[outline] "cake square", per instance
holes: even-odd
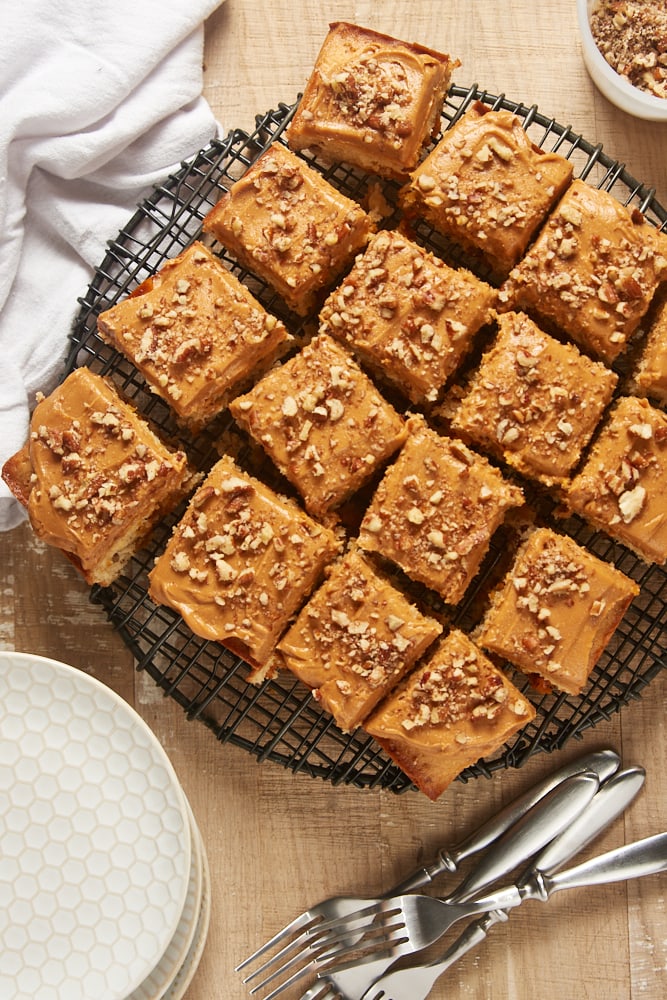
[[[464,633],[453,629],[439,644],[432,656],[404,679],[365,722],[364,727],[424,794],[434,801],[464,769],[496,751],[536,716],[534,707],[473,643]]]
[[[648,309],[658,284],[667,277],[667,235],[659,233],[638,211],[627,208],[608,192],[594,188],[582,180],[575,180],[554,210],[526,256],[512,271],[500,292],[499,300],[510,308],[527,311],[550,323],[573,339],[587,352],[609,364],[613,363],[625,349]]]
[[[243,266],[261,278],[281,296],[291,310],[300,316],[306,316],[315,308],[322,290],[334,284],[338,276],[352,261],[356,253],[365,246],[372,230],[371,219],[360,206],[342,194],[304,161],[279,143],[274,143],[248,169],[206,216],[202,227],[229,250]]]
[[[587,682],[591,672],[619,624],[628,606],[640,590],[636,584],[613,566],[597,558],[568,537],[547,528],[537,528],[531,532],[519,550],[504,582],[492,596],[490,606],[474,637],[481,646],[507,660],[523,673],[540,675],[557,688],[572,694],[579,694]]]
[[[475,334],[491,319],[495,290],[466,270],[454,270],[398,232],[383,231],[372,238],[366,251],[358,256],[352,269],[339,287],[329,295],[320,313],[320,331],[345,342],[365,365],[399,389],[414,403],[423,405],[435,401],[441,389],[470,349]]]
[[[568,507],[595,527],[627,546],[648,563],[666,564],[667,558],[667,416],[642,398],[624,397],[618,400],[598,436],[585,463],[567,490],[566,501]]]
[[[496,279],[503,279],[523,254],[542,221],[570,182],[573,168],[568,160],[556,153],[543,150],[532,143],[517,116],[508,111],[492,111],[480,102],[476,102],[444,135],[432,151],[414,171],[400,194],[400,202],[407,215],[426,219],[434,229],[482,261]]]
[[[127,298],[100,314],[97,325],[101,338],[126,356],[135,366],[154,392],[166,400],[181,421],[194,431],[201,429],[223,410],[232,394],[245,387],[250,377],[269,366],[289,345],[291,339],[282,322],[266,312],[234,275],[200,242],[196,242],[141,285]]]
[[[278,468],[300,493],[309,512],[321,518],[331,512],[369,480],[378,467],[398,449],[406,437],[405,421],[381,395],[345,349],[325,335],[317,337],[292,358],[268,372],[247,394],[237,397],[230,406],[230,411],[239,424],[262,446]]]
[[[221,457],[193,497],[183,518],[175,527],[165,551],[156,562],[149,579],[149,596],[157,603],[176,610],[195,634],[220,643],[255,667],[265,666],[289,620],[318,582],[326,566],[337,554],[339,546],[333,533],[313,520],[291,502],[241,470],[228,456]]]
[[[566,483],[611,399],[618,377],[603,364],[589,359],[572,344],[564,344],[545,333],[524,314],[508,313],[498,317],[498,334],[471,377],[463,396],[453,414],[452,427],[488,452],[524,474],[549,486]]]
[[[476,574],[495,530],[502,522],[507,511],[524,503],[521,490],[507,481],[485,458],[475,453],[460,441],[442,436],[429,428],[421,416],[408,419],[408,439],[395,462],[387,469],[362,520],[359,536],[359,545],[367,551],[376,552],[397,565],[412,579],[434,589],[446,602],[458,603]]]
[[[309,149],[328,162],[346,162],[359,167],[365,172],[401,179],[416,167],[423,146],[439,132],[442,106],[453,69],[460,64],[449,56],[414,43],[404,42],[370,29],[343,22],[331,23],[296,112],[287,130],[287,143],[295,150]]]
[[[667,284],[659,289],[652,304],[647,332],[632,374],[632,386],[637,395],[644,395],[662,404],[667,404]]]
[[[389,580],[378,573],[367,559],[355,549],[351,549],[330,570],[327,580],[311,598],[281,641],[278,648],[288,669],[313,690],[316,699],[334,718],[338,726],[346,733],[354,730],[382,698],[415,663],[443,630],[439,623],[421,614]]]
[[[8,486],[26,508],[36,537],[64,552],[89,584],[110,585],[145,541],[155,523],[179,504],[195,483],[184,452],[169,450],[130,404],[121,399],[114,387],[100,376],[83,367],[74,370],[48,397],[39,397],[30,422],[30,437],[24,449],[5,463],[2,474]]]

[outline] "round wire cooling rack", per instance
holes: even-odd
[[[256,687],[247,682],[248,665],[218,644],[195,636],[175,611],[154,605],[147,596],[147,575],[157,554],[162,551],[182,508],[157,528],[148,544],[110,588],[92,588],[91,598],[100,605],[136,659],[138,668],[146,670],[163,692],[177,701],[190,718],[204,722],[221,742],[237,745],[257,758],[337,784],[385,788],[398,793],[413,787],[409,780],[363,730],[344,735],[314,701],[310,692],[286,671]],[[82,364],[111,378],[127,398],[168,438],[180,440],[194,465],[206,470],[218,456],[213,444],[225,427],[225,418],[196,438],[183,438],[163,400],[149,392],[133,366],[97,337],[96,316],[130,293],[135,287],[201,235],[202,220],[227,189],[272,142],[284,142],[283,132],[298,105],[282,105],[258,118],[252,134],[237,129],[207,146],[152,192],[112,243],[79,305],[66,370]],[[460,774],[463,781],[524,763],[533,753],[554,751],[636,699],[667,664],[667,571],[644,564],[624,547],[593,531],[575,517],[557,525],[596,555],[611,562],[640,584],[640,592],[592,673],[582,695],[527,693],[537,710],[536,718],[493,757],[480,761]],[[667,231],[667,212],[655,198],[655,191],[636,180],[601,147],[529,106],[473,87],[452,86],[443,107],[442,129],[450,127],[474,101],[516,113],[535,145],[558,152],[572,161],[574,175],[610,192],[628,207],[638,208],[653,225]],[[453,616],[453,624],[467,629],[474,623],[483,586],[503,562],[503,531],[495,539],[478,576]],[[306,155],[306,160],[347,196],[363,202],[379,181],[344,165],[325,167]],[[297,335],[300,323],[269,288],[215,246],[217,254],[269,310],[282,317]],[[421,243],[453,264],[465,264],[490,281],[490,277],[425,225],[415,234]],[[390,205],[395,197],[396,185],[382,182],[382,191]],[[526,691],[529,681],[517,674],[513,682]]]

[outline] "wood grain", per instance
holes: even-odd
[[[649,772],[644,792],[626,815],[595,846],[596,852],[667,828],[667,790],[665,786],[667,676],[658,678],[639,700],[554,757],[538,756],[521,770],[452,787],[436,805],[411,792],[398,797],[384,791],[362,792],[287,773],[272,763],[259,764],[240,749],[220,745],[204,725],[187,721],[180,707],[160,693],[147,675],[135,671],[131,657],[70,565],[59,555],[36,542],[26,525],[0,538],[0,646],[51,656],[90,671],[132,703],[151,726],[170,755],[201,828],[210,861],[213,908],[208,944],[186,1000],[242,1000],[249,995],[233,968],[246,954],[313,900],[338,892],[376,893],[442,847],[456,843],[505,802],[557,765],[591,748],[614,746],[628,763],[643,763]],[[304,85],[330,20],[347,19],[450,52],[462,61],[454,80],[524,101],[601,143],[638,178],[649,181],[667,204],[667,127],[635,121],[609,105],[594,89],[581,63],[573,0],[490,2],[486,0],[329,2],[227,0],[206,25],[205,92],[223,128],[252,128],[255,115],[295,98]],[[454,997],[503,1000],[659,1000],[667,995],[667,920],[664,877],[558,895],[547,905],[528,903],[444,977],[430,994],[436,1000]],[[285,1000],[296,1000],[303,992],[295,989]]]

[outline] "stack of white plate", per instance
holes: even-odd
[[[23,653],[0,652],[0,999],[7,1000],[177,1000],[183,996],[199,963],[207,934],[210,911],[208,867],[204,846],[191,809],[169,760],[152,731],[126,702],[90,675],[56,661]]]

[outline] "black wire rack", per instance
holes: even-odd
[[[164,548],[180,510],[155,531],[149,544],[110,588],[93,587],[90,598],[101,606],[135,658],[139,669],[146,670],[163,692],[182,706],[188,717],[208,725],[219,741],[239,746],[261,761],[271,761],[295,772],[361,788],[383,787],[399,794],[413,785],[364,731],[344,735],[301,684],[286,671],[257,687],[247,683],[248,665],[216,643],[197,638],[173,610],[155,606],[147,596],[147,575],[157,554]],[[283,132],[297,107],[285,104],[258,117],[252,134],[236,129],[196,154],[146,199],[109,247],[79,307],[66,370],[82,364],[111,378],[131,402],[170,439],[185,447],[194,465],[206,470],[217,456],[213,444],[225,422],[194,438],[183,438],[163,400],[149,392],[134,367],[97,337],[96,316],[124,297],[165,262],[201,236],[202,220],[223,194],[272,142],[284,142]],[[646,565],[623,547],[574,518],[558,522],[558,527],[601,558],[612,563],[639,583],[641,589],[580,696],[527,692],[537,711],[536,718],[494,756],[466,769],[459,778],[464,781],[508,767],[519,767],[535,753],[555,751],[637,698],[667,664],[667,572]],[[654,190],[637,181],[601,147],[529,106],[473,87],[452,86],[443,107],[442,129],[450,127],[475,100],[517,114],[535,145],[558,152],[573,162],[574,175],[610,192],[629,207],[637,207],[655,227],[667,230],[667,212],[656,199]],[[362,203],[378,180],[343,165],[327,167],[305,158],[345,195]],[[479,576],[454,614],[453,624],[467,627],[474,616],[480,590],[503,559],[503,539],[493,544]],[[220,257],[266,306],[299,334],[299,323],[269,288],[216,247]],[[425,225],[415,234],[421,242],[454,265],[469,262]],[[389,204],[395,197],[395,187],[390,181],[382,186]],[[527,688],[527,679],[515,676],[516,685]]]

